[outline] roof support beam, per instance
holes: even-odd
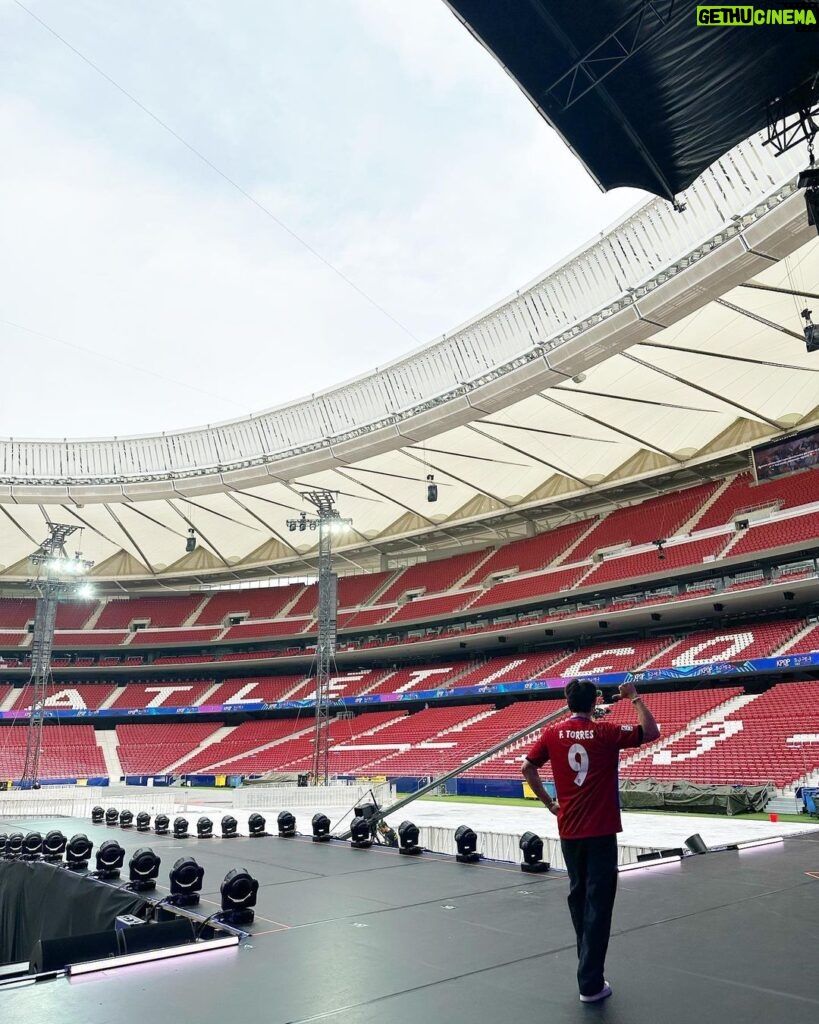
[[[465,424],[466,428],[482,436],[519,454],[527,457],[545,466],[554,472],[569,478],[582,485],[583,489],[590,487],[589,481],[577,476],[570,471],[562,468],[538,456],[517,447],[509,442],[504,441],[481,429],[474,424]]]
[[[723,360],[770,367],[773,368],[798,370],[802,372],[819,372],[819,367],[806,367],[775,361],[763,360],[745,356],[704,350],[688,347],[651,342],[638,342],[635,347],[640,346],[690,354]]]
[[[804,335],[793,331],[762,316],[734,304],[722,298],[718,297],[712,300],[717,304],[729,309],[756,322],[794,338],[804,343]]]
[[[659,367],[630,353],[624,353],[624,357],[667,378],[699,391],[718,401],[730,406],[748,416],[766,423],[778,431],[783,429],[782,425],[759,412],[682,377]]]

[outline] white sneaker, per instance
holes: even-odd
[[[603,1000],[612,995],[612,989],[608,983],[604,981],[604,986],[598,993],[588,996],[580,995],[579,998],[582,1003],[595,1003]]]

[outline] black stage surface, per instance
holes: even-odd
[[[195,856],[206,869],[204,896],[217,901],[219,884],[230,867],[245,866],[261,881],[254,935],[239,947],[67,980],[63,978],[0,988],[2,1020],[67,1024],[164,1024],[170,1022],[297,1024],[319,1021],[359,1024],[487,1024],[546,1021],[556,1024],[597,1019],[613,1024],[716,1022],[723,1024],[815,1024],[819,1019],[819,838],[801,837],[747,851],[715,853],[621,876],[607,973],[615,994],[601,1005],[585,1006],[576,999],[574,939],[565,902],[567,883],[565,874],[523,875],[517,867],[489,861],[469,867],[442,856],[404,857],[389,849],[353,850],[340,842],[318,845],[307,839],[171,840],[57,818],[2,821],[3,828],[83,830],[96,842],[115,836],[129,851],[150,844],[162,858],[161,879],[182,853]],[[202,911],[212,913],[216,904],[202,901]]]

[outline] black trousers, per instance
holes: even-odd
[[[568,904],[577,939],[578,965],[577,977],[580,995],[594,995],[603,988],[605,959],[609,940],[612,916],[617,884],[617,845],[615,834],[584,839],[561,839],[561,847],[570,882]]]

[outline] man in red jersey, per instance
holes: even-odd
[[[570,882],[568,904],[577,939],[578,963],[577,975],[581,1002],[598,1002],[612,994],[603,974],[617,883],[617,833],[621,831],[618,780],[619,751],[657,740],[661,730],[630,682],[619,686],[620,697],[631,700],[636,709],[638,725],[618,725],[593,718],[598,689],[588,680],[571,680],[564,689],[571,716],[545,729],[526,757],[521,771],[535,794],[557,818],[562,851]],[[553,800],[545,790],[537,771],[547,760],[551,763],[558,800]]]

